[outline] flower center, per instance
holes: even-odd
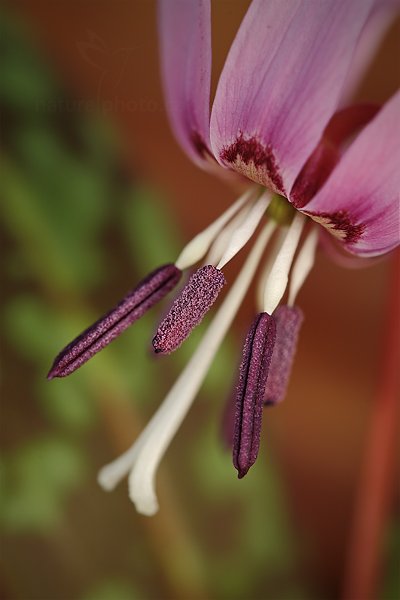
[[[287,199],[279,194],[273,194],[272,198],[267,211],[267,216],[274,220],[277,224],[282,225],[289,225],[294,217],[297,211]]]

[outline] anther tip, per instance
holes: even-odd
[[[58,377],[58,371],[57,367],[53,366],[52,366],[48,373],[46,377],[48,381],[49,381],[57,377]]]
[[[238,479],[243,479],[246,474],[247,474],[249,469],[240,469],[239,467],[238,472]]]
[[[160,347],[159,344],[158,340],[155,338],[153,338],[152,343],[153,349],[155,354],[160,354],[164,353],[164,348]]]

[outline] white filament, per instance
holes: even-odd
[[[205,259],[205,264],[216,266],[221,259],[229,243],[234,232],[245,220],[253,204],[247,203],[231,221],[223,229],[215,239]]]
[[[204,257],[214,239],[229,220],[239,211],[242,206],[254,196],[255,192],[255,187],[248,190],[220,216],[204,230],[195,236],[183,249],[175,263],[176,267],[183,270],[191,266],[196,263]]]
[[[273,265],[265,284],[264,293],[263,310],[269,314],[272,314],[282,298],[286,289],[288,281],[288,276],[295,252],[297,248],[305,221],[305,217],[301,213],[297,213],[294,218],[290,226]]]
[[[288,303],[289,306],[293,306],[298,293],[311,270],[315,261],[315,256],[319,233],[317,227],[313,227],[302,247],[297,257],[292,269],[290,280]]]
[[[280,230],[276,233],[277,237],[272,247],[271,251],[269,251],[265,265],[260,276],[257,288],[257,304],[259,307],[260,311],[264,311],[264,295],[266,283],[279,252],[281,248],[283,242],[287,234],[288,227],[284,226],[279,229]]]
[[[249,286],[265,247],[275,228],[275,224],[271,221],[261,233],[253,247],[239,275],[236,279],[219,310],[214,317],[194,354],[159,408],[132,447],[116,460],[103,468],[99,474],[98,481],[103,488],[110,490],[131,470],[129,478],[129,490],[130,496],[139,512],[146,515],[152,515],[159,509],[155,489],[155,476],[157,467],[167,448],[188,411],[198,391],[220,345],[229,328]]]
[[[265,191],[250,210],[244,221],[233,233],[229,242],[228,246],[225,251],[217,266],[218,269],[222,269],[243,247],[248,241],[253,234],[265,212],[271,200],[271,194]]]

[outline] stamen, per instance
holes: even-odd
[[[256,460],[259,451],[263,402],[270,364],[275,341],[275,319],[266,313],[260,313],[254,321],[247,335],[244,346],[242,361],[240,369],[240,378],[237,392],[233,452],[233,463],[238,472],[238,477],[242,479]]]
[[[174,288],[181,276],[181,272],[174,264],[167,264],[157,269],[150,274],[125,296],[121,302],[78,336],[58,354],[47,377],[50,381],[55,377],[64,377],[75,371],[118,336],[130,325],[138,319],[148,310]]]
[[[264,294],[264,299],[263,308],[265,313],[272,314],[282,298],[286,289],[288,281],[288,276],[294,255],[296,251],[305,221],[305,217],[301,213],[297,213],[291,224],[266,282]]]
[[[255,196],[257,188],[253,187],[247,191],[221,215],[211,224],[204,230],[195,236],[185,247],[180,254],[175,264],[179,269],[183,270],[193,265],[202,259],[205,255],[213,241],[229,220],[239,211],[241,207]]]
[[[292,306],[280,305],[273,314],[276,324],[276,339],[269,371],[264,400],[264,405],[273,405],[282,401],[285,396],[291,372],[297,345],[299,333],[303,320],[303,313],[298,307]]]
[[[269,192],[265,192],[252,207],[243,223],[233,232],[229,244],[217,266],[218,270],[222,268],[241,250],[251,237],[253,234],[266,211],[271,200],[271,195]]]
[[[269,251],[266,262],[258,281],[257,290],[257,305],[259,306],[260,312],[263,312],[264,302],[265,287],[273,266],[276,260],[284,240],[286,236],[288,231],[288,227],[280,227],[280,228],[276,235],[276,240],[275,240],[271,251]]]
[[[289,306],[293,306],[298,293],[304,283],[314,264],[316,250],[319,234],[317,227],[313,227],[302,247],[295,262],[291,273],[288,303]]]
[[[151,420],[131,448],[115,461],[102,469],[99,474],[99,483],[106,489],[112,489],[132,469],[129,480],[130,496],[138,511],[147,515],[154,514],[158,509],[154,480],[157,467],[163,455],[188,411],[196,395],[220,345],[230,326],[248,288],[265,247],[274,229],[274,224],[270,222],[259,236],[250,253],[240,273],[228,293],[223,303],[211,322],[201,342],[184,370]]]
[[[217,265],[221,259],[231,239],[234,232],[245,220],[251,208],[251,204],[247,203],[230,222],[223,229],[216,238],[213,243],[205,260],[205,264],[210,264]]]
[[[205,315],[214,303],[226,282],[223,273],[211,265],[206,265],[195,272],[190,278],[188,283],[176,299],[167,315],[160,324],[156,334],[152,341],[154,349],[156,353],[171,353],[179,347],[195,327],[200,324]]]

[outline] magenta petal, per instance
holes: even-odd
[[[304,212],[322,224],[342,242],[348,251],[361,256],[377,256],[389,251],[398,245],[400,239],[400,93],[399,91],[386,104],[355,140],[332,173],[326,183],[312,200],[304,208]]]
[[[344,246],[329,233],[325,229],[321,229],[319,239],[320,248],[322,249],[332,262],[343,268],[352,269],[362,269],[371,267],[383,260],[384,260],[383,256],[374,258],[358,256],[347,252]]]
[[[197,164],[204,165],[206,157],[210,152],[209,129],[211,58],[211,13],[209,0],[159,0],[159,21],[161,64],[167,109],[173,130],[183,149]]]
[[[211,117],[211,140],[213,152],[220,163],[241,172],[250,178],[287,195],[302,166],[316,146],[326,125],[335,109],[359,34],[369,13],[372,0],[354,0],[350,2],[334,0],[319,1],[301,0],[253,0],[231,48],[219,82]]]
[[[356,91],[372,62],[386,33],[399,12],[399,5],[398,0],[376,0],[374,7],[358,41],[349,72],[348,72],[342,92],[342,99],[343,103],[347,103],[351,97]]]

